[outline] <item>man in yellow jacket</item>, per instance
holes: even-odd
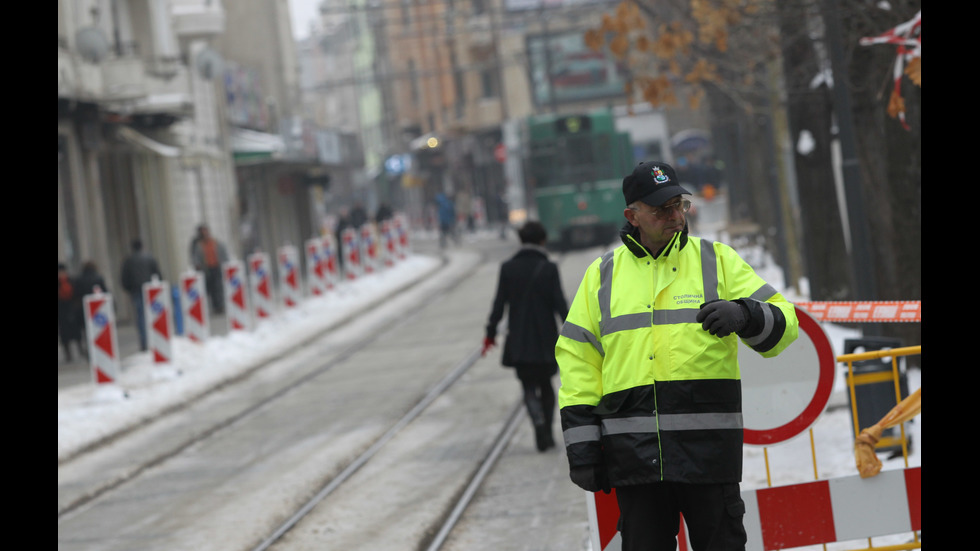
[[[616,489],[623,551],[675,550],[680,514],[685,518],[694,551],[744,549],[746,536],[742,520],[745,508],[740,497],[743,434],[738,339],[765,358],[776,356],[798,337],[798,324],[794,306],[761,278],[729,245],[689,236],[685,215],[692,206],[672,167],[662,162],[643,162],[623,180],[626,224],[621,231],[623,244],[594,261],[586,271],[555,346],[561,381],[558,400],[571,481],[588,491]]]

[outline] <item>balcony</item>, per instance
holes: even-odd
[[[135,99],[146,95],[147,80],[143,61],[139,58],[130,56],[106,60],[102,62],[103,92],[101,98],[107,101]]]
[[[171,10],[173,30],[180,38],[204,38],[222,34],[225,28],[225,13],[219,1],[215,0],[172,0],[172,6]]]
[[[465,26],[466,31],[460,40],[472,48],[488,47],[492,45],[494,41],[492,24],[489,15],[486,13],[472,16],[467,19]]]
[[[75,98],[77,94],[77,89],[78,81],[77,72],[72,57],[66,48],[59,47],[58,54],[58,96],[64,98]]]

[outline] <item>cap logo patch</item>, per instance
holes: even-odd
[[[670,180],[665,173],[664,173],[660,167],[655,167],[651,170],[651,174],[654,178],[657,183],[664,183]]]

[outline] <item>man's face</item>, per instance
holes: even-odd
[[[652,207],[641,202],[636,204],[634,208],[627,207],[623,212],[630,224],[640,229],[640,240],[642,244],[654,253],[668,243],[674,234],[683,230],[686,222],[686,215],[679,206],[686,200],[679,195],[666,200],[664,204],[657,207]]]

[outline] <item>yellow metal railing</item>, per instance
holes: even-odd
[[[855,387],[859,385],[893,381],[896,400],[896,405],[902,400],[898,364],[898,357],[921,354],[921,346],[913,346],[859,353],[845,354],[836,357],[837,361],[848,365],[848,375],[846,380],[849,389],[855,438],[860,435],[860,422],[858,417]],[[886,358],[891,357],[891,371],[855,375],[853,371],[853,362],[859,361]],[[851,551],[894,551],[912,549],[921,549],[921,544],[918,533],[913,533],[913,541],[904,544],[873,547],[871,538],[868,538],[868,547]],[[904,423],[900,427],[900,441],[905,467],[908,468],[908,451]],[[892,446],[896,444],[893,437],[882,437],[877,446]],[[870,421],[869,426],[880,421],[876,419]]]
[[[855,438],[859,435],[861,430],[858,416],[856,394],[855,388],[860,385],[892,381],[894,386],[896,401],[896,405],[902,400],[900,384],[900,376],[898,368],[898,358],[907,355],[921,354],[921,346],[907,347],[841,355],[836,358],[838,362],[847,363],[848,369],[848,375],[846,380],[849,389]],[[891,356],[891,372],[884,371],[855,375],[853,371],[853,362],[858,361],[886,358]],[[905,464],[908,468],[908,454],[904,423],[900,426],[901,432],[900,442],[896,442],[894,437],[884,437],[878,442],[877,447],[889,447],[901,443]],[[869,425],[876,423],[878,419],[874,419]]]

